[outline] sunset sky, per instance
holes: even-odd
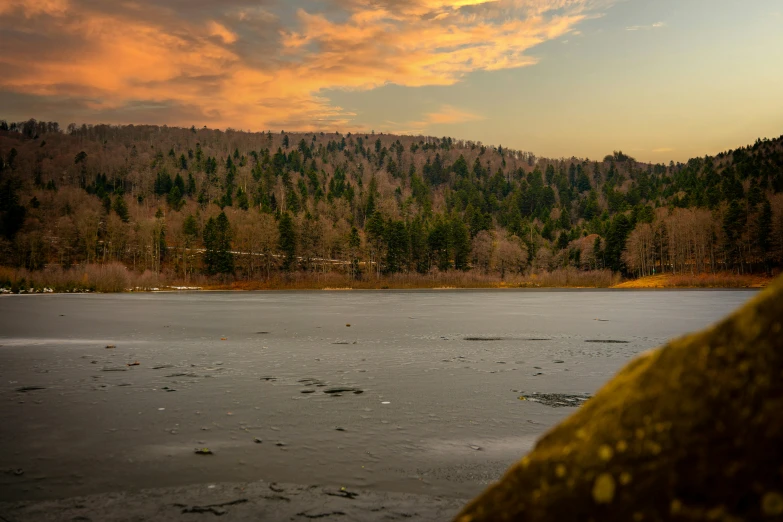
[[[449,136],[520,149],[551,157],[574,156],[596,158],[620,149],[640,160],[669,161],[710,154],[783,133],[783,1],[774,0],[137,0],[0,0],[0,118],[16,121],[32,118],[70,123],[144,123],[254,130],[352,130]]]

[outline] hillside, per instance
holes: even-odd
[[[316,273],[337,272],[354,279],[403,274],[467,271],[485,277],[543,274],[565,268],[578,271],[612,270],[628,276],[708,272],[769,273],[783,266],[783,137],[680,164],[645,164],[618,151],[600,160],[539,158],[531,153],[449,138],[375,134],[265,133],[144,126],[72,125],[63,131],[57,123],[32,121],[0,125],[0,265],[34,270],[119,262],[138,273],[147,271],[183,281],[220,273],[233,280],[264,280],[283,272]]]

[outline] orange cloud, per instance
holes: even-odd
[[[209,23],[210,29],[210,34],[213,36],[217,36],[221,38],[225,44],[234,44],[237,40],[237,35],[228,29],[223,25],[215,21]]]
[[[69,4],[68,0],[42,0],[38,1],[32,0],[3,0],[0,4],[0,15],[2,15],[18,10],[23,12],[25,17],[28,18],[43,14],[54,15],[60,15],[64,14]]]
[[[412,121],[401,123],[391,121],[387,121],[379,127],[382,131],[395,134],[401,134],[420,135],[426,133],[429,128],[434,125],[444,125],[473,122],[483,120],[483,116],[473,113],[448,105],[442,105],[436,112],[426,113],[421,121]]]
[[[481,120],[485,118],[476,114],[461,110],[449,105],[443,105],[438,112],[425,114],[425,120],[426,124],[447,124],[462,123]]]
[[[200,123],[251,129],[292,128],[307,130],[348,126],[354,115],[331,104],[322,94],[325,89],[370,89],[390,83],[411,87],[454,84],[470,72],[528,66],[537,61],[524,53],[536,45],[568,33],[608,0],[335,0],[341,16],[299,9],[293,20],[282,21],[272,7],[261,9],[254,0],[203,0],[187,6],[177,1],[138,0],[134,3],[101,3],[84,0],[1,0],[0,5],[0,45],[6,50],[0,57],[4,73],[0,78],[0,98],[3,91],[80,104],[84,114],[110,115],[119,120],[141,107],[161,107],[161,123],[182,124]],[[478,117],[446,105],[437,112],[423,116],[422,126],[456,123]]]

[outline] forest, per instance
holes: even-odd
[[[0,264],[6,273],[42,274],[82,267],[122,267],[149,280],[188,283],[328,280],[348,283],[426,277],[428,281],[524,281],[564,273],[579,280],[611,281],[657,274],[775,274],[783,264],[783,136],[681,163],[648,164],[617,150],[603,158],[541,158],[529,152],[448,137],[404,136],[371,133],[262,132],[157,126],[69,125],[33,120],[22,122],[0,121]]]

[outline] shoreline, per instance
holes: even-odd
[[[624,280],[620,273],[603,270],[583,271],[567,268],[541,272],[498,274],[475,271],[453,271],[428,273],[363,274],[358,278],[339,272],[298,272],[276,273],[264,278],[257,276],[245,279],[234,274],[223,276],[196,275],[187,277],[169,271],[140,273],[117,263],[103,265],[84,265],[65,269],[54,267],[33,271],[20,268],[0,267],[0,295],[11,293],[109,293],[179,291],[280,291],[303,290],[336,292],[359,290],[457,290],[480,289],[485,290],[564,289],[630,289],[765,288],[774,278],[764,274],[738,274],[726,272],[691,274],[659,274]]]
[[[0,287],[0,295],[62,294],[119,293],[201,292],[228,291],[309,291],[340,292],[355,291],[468,290],[672,290],[681,289],[762,289],[770,284],[774,277],[763,275],[739,275],[727,273],[705,274],[675,274],[652,275],[623,281],[616,275],[609,280],[569,274],[560,274],[556,277],[534,274],[507,280],[475,277],[475,274],[461,274],[449,273],[432,275],[426,278],[417,276],[387,277],[359,280],[351,280],[339,277],[335,274],[320,274],[294,273],[282,278],[278,277],[267,280],[238,280],[227,282],[205,280],[184,282],[175,279],[167,284],[165,276],[129,286],[120,281],[104,282],[85,278],[77,283],[73,281],[47,281],[44,273],[32,274],[28,282],[24,277]]]
[[[734,286],[638,286],[624,284],[610,287],[547,286],[537,287],[524,286],[520,287],[460,287],[440,288],[436,287],[398,288],[348,288],[338,289],[313,287],[309,288],[274,288],[240,289],[227,287],[215,287],[184,290],[164,287],[159,289],[118,291],[56,291],[48,292],[32,291],[22,291],[18,293],[8,292],[0,292],[0,297],[21,296],[59,295],[101,295],[124,294],[175,294],[198,293],[232,293],[275,292],[328,292],[335,293],[358,292],[423,292],[440,291],[445,292],[494,291],[505,292],[510,291],[527,292],[550,291],[615,291],[619,292],[628,291],[676,291],[683,290],[696,291],[729,291],[762,290],[768,285]]]
[[[139,289],[120,291],[95,291],[91,290],[75,291],[27,291],[13,292],[0,290],[0,297],[11,296],[59,295],[130,294],[139,293],[154,294],[195,293],[207,293],[224,292],[239,293],[262,292],[328,292],[335,293],[358,292],[400,292],[459,291],[463,292],[474,291],[531,291],[593,291],[597,290],[610,291],[647,291],[710,290],[763,290],[768,283],[740,286],[707,286],[691,285],[651,286],[635,281],[630,281],[610,287],[598,286],[482,286],[460,287],[369,287],[349,288],[291,287],[235,288],[230,285],[183,289],[164,287],[152,289]]]
[[[619,292],[630,291],[720,291],[762,290],[767,286],[658,286],[654,287],[640,286],[617,286],[609,287],[577,287],[565,286],[557,287],[553,286],[541,287],[488,287],[414,288],[349,288],[341,289],[319,288],[275,288],[239,289],[228,287],[216,287],[183,290],[162,288],[153,290],[113,291],[73,291],[33,292],[23,291],[18,293],[6,292],[0,292],[0,298],[14,296],[67,295],[102,295],[125,294],[175,294],[198,293],[233,293],[276,292],[331,292],[335,293],[358,292],[420,292],[441,291],[445,292],[456,291],[460,292],[479,291],[497,291],[501,292],[510,291],[526,292],[551,291],[615,291]]]

